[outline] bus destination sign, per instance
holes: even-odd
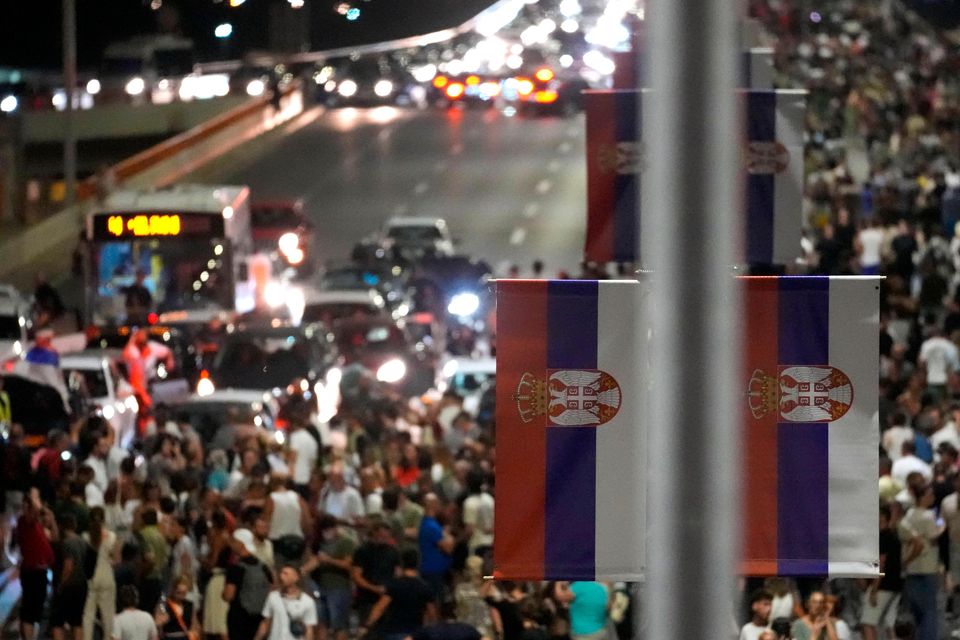
[[[140,238],[169,239],[181,237],[188,238],[215,238],[222,237],[224,233],[224,222],[221,215],[205,213],[136,212],[138,213],[103,213],[94,215],[92,222],[92,241],[115,241]]]

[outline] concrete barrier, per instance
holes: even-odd
[[[248,102],[248,97],[229,96],[209,100],[153,105],[112,104],[76,111],[74,127],[78,140],[94,140],[171,135],[200,125],[214,117]],[[65,127],[65,113],[57,111],[26,111],[21,116],[22,120],[20,133],[22,144],[63,142]]]
[[[276,111],[266,98],[254,99],[119,163],[111,169],[119,187],[145,188],[166,186],[182,178],[206,163],[244,143],[291,120],[302,113],[304,108],[303,92],[297,85],[284,91],[280,110]],[[27,268],[38,265],[48,269],[52,266],[62,268],[69,264],[70,254],[78,239],[85,215],[93,209],[92,197],[98,187],[94,179],[83,181],[78,187],[79,204],[64,209],[6,238],[0,237],[0,281],[23,280]]]

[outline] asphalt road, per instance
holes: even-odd
[[[444,216],[462,252],[484,258],[501,273],[512,263],[526,270],[536,257],[545,261],[549,274],[561,269],[575,271],[580,260],[585,224],[586,189],[583,118],[512,118],[494,110],[405,110],[381,107],[368,109],[348,108],[325,111],[312,121],[237,159],[220,164],[222,169],[204,172],[203,181],[248,184],[255,199],[302,198],[317,227],[317,243],[323,260],[345,260],[356,241],[379,228],[391,215]]]

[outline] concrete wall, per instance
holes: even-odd
[[[75,129],[78,140],[90,140],[171,135],[197,126],[225,112],[249,101],[248,97],[228,96],[227,97],[157,105],[150,104],[137,106],[120,104],[108,105],[75,112]],[[56,111],[27,112],[22,113],[21,135],[23,144],[61,142],[64,137],[64,113]]]

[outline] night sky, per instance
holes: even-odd
[[[161,11],[150,10],[150,0],[76,0],[78,27],[78,56],[80,69],[96,69],[102,51],[108,44],[137,35],[164,31],[182,34],[193,39],[202,59],[239,58],[246,49],[267,49],[270,15],[279,11],[292,11],[285,0],[248,0],[238,8],[229,8],[227,0],[216,3],[212,0],[164,0]],[[493,0],[352,0],[352,4],[361,9],[361,19],[351,23],[333,9],[341,0],[305,0],[310,10],[295,12],[297,19],[309,19],[311,51],[378,41],[434,31],[461,23],[490,4]],[[61,0],[3,1],[3,16],[0,20],[0,66],[57,69],[61,60]],[[215,26],[226,20],[234,25],[234,36],[226,43],[212,37]]]

